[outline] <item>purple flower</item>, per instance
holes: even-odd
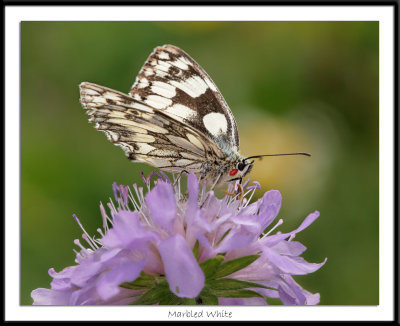
[[[142,176],[146,189],[133,185],[133,193],[129,187],[112,185],[117,206],[111,201],[108,205],[110,217],[101,203],[100,208],[104,229],[98,229],[98,238],[89,236],[75,215],[73,216],[84,232],[83,237],[87,244],[86,248],[77,239],[76,265],[66,268],[58,273],[50,268],[49,273],[52,278],[51,289],[36,288],[31,294],[35,305],[76,305],[179,304],[266,305],[269,298],[278,298],[286,305],[313,305],[319,303],[319,294],[311,294],[296,283],[292,276],[308,274],[320,268],[327,261],[317,264],[309,263],[300,257],[306,247],[299,242],[293,240],[296,234],[307,227],[320,215],[317,211],[308,215],[296,230],[288,233],[273,232],[282,222],[281,218],[272,228],[281,206],[281,194],[275,190],[267,191],[262,198],[251,203],[251,199],[260,186],[257,182],[244,184],[243,200],[239,195],[227,195],[219,200],[212,191],[207,192],[204,184],[200,185],[195,175],[188,174],[187,194],[182,194],[180,180],[169,180],[165,174],[152,173],[149,177]],[[235,194],[238,185],[230,184],[227,192]],[[158,177],[152,185],[151,176]]]

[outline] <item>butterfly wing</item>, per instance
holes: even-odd
[[[203,134],[219,146],[226,156],[231,156],[232,152],[239,152],[239,138],[236,123],[233,115],[226,102],[214,83],[208,75],[190,56],[180,49],[171,45],[165,45],[156,48],[146,61],[129,93],[133,98],[154,108],[182,122],[186,123]]]
[[[80,86],[81,103],[90,117],[89,121],[96,123],[96,129],[104,132],[112,143],[123,148],[128,158],[133,161],[144,162],[169,172],[180,172],[184,170],[195,173],[202,173],[202,164],[209,160],[217,158],[222,159],[224,155],[217,145],[213,143],[206,137],[184,122],[179,121],[159,110],[142,101],[137,101],[131,96],[102,86],[87,82],[82,82]]]

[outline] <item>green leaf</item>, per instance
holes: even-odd
[[[192,250],[193,254],[197,261],[198,258],[199,252],[199,242],[197,239],[196,242]]]
[[[171,292],[170,293],[160,300],[159,303],[161,305],[178,305],[182,303],[182,302],[181,298],[177,297],[176,295]]]
[[[218,297],[210,293],[211,294],[205,295],[200,297],[201,301],[201,303],[199,304],[206,305],[217,305],[219,304],[218,299]]]
[[[261,256],[259,255],[248,255],[250,256],[246,256],[231,260],[219,266],[219,267],[213,278],[220,278],[231,274],[246,267],[252,263]]]
[[[185,305],[196,305],[196,301],[195,298],[181,298],[182,300],[182,304]]]
[[[262,288],[268,289],[272,289],[272,288],[265,286],[261,284],[234,279],[226,278],[222,278],[224,279],[211,280],[207,280],[205,286],[211,289],[216,290],[221,290],[225,289],[227,290],[240,289],[257,287]]]
[[[166,281],[157,285],[146,292],[140,297],[138,299],[131,303],[131,305],[148,305],[155,304],[161,301],[162,300],[169,300],[166,298],[170,298],[171,292],[169,289],[168,284]]]
[[[217,255],[217,256],[210,259],[206,260],[199,264],[204,274],[206,279],[212,278],[215,273],[217,272],[218,268],[221,264],[223,262],[224,258],[222,255]]]
[[[242,298],[259,297],[263,297],[262,295],[254,291],[245,289],[236,289],[232,290],[214,290],[212,291],[214,295],[218,297],[237,298]]]
[[[119,285],[119,286],[124,288],[131,289],[139,290],[153,287],[155,285],[155,281],[156,281],[155,277],[144,273],[145,272],[141,272],[140,276],[135,280],[131,282],[125,282]]]
[[[218,297],[213,294],[209,289],[205,288],[204,287],[202,291],[200,294],[196,299],[196,303],[202,305],[218,305]]]

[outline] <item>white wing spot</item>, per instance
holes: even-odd
[[[180,81],[180,82],[174,80],[170,81],[170,84],[180,89],[186,93],[190,96],[195,98],[205,93],[208,88],[208,86],[204,80],[200,77],[199,76],[195,76],[189,78],[184,81]]]
[[[189,66],[190,65],[192,65],[192,63],[186,58],[182,56],[178,58],[178,59]]]
[[[203,123],[206,128],[212,135],[216,137],[220,134],[222,133],[226,133],[228,126],[227,120],[226,119],[224,115],[220,113],[213,112],[208,114],[203,117]]]
[[[148,86],[149,84],[148,80],[145,78],[143,78],[139,81],[138,88],[144,88]]]
[[[187,70],[189,68],[187,64],[178,58],[178,59],[170,63],[173,65],[183,70]]]
[[[165,159],[157,158],[142,156],[141,159],[156,167],[171,166],[171,162]]]
[[[160,59],[164,59],[169,60],[170,58],[168,54],[169,53],[167,53],[163,51],[161,53],[160,51],[159,57]]]
[[[184,159],[180,159],[178,160],[177,160],[173,163],[177,166],[186,166],[194,162],[191,160]]]
[[[175,96],[176,94],[176,89],[175,87],[163,82],[158,81],[154,81],[152,84],[151,90],[155,93],[162,96],[167,98],[171,98]]]
[[[163,78],[168,75],[167,74],[167,73],[163,71],[159,70],[156,70],[156,76],[161,77],[159,78]]]
[[[135,104],[131,105],[132,107],[141,111],[143,111],[151,113],[154,111],[152,109],[142,104],[138,103],[133,103]]]
[[[168,72],[168,71],[171,66],[172,65],[164,61],[158,61],[158,66],[157,64],[155,68],[158,70],[165,71],[163,72]]]
[[[146,68],[144,72],[145,77],[146,76],[150,76],[154,75],[154,71],[150,68]]]
[[[166,134],[168,133],[168,130],[160,126],[149,121],[144,121],[139,124],[139,126],[142,128],[144,128],[149,131],[157,133]]]
[[[120,118],[122,119],[114,118],[110,118],[112,119],[107,120],[107,122],[116,124],[127,127],[131,127],[132,128],[134,132],[147,134],[147,130],[153,132],[165,134],[169,131],[157,125],[151,123],[147,123],[145,122],[139,123],[131,120]]]
[[[194,145],[200,149],[204,151],[204,148],[201,142],[196,137],[189,133],[186,134],[186,135],[190,142]]]
[[[171,114],[172,114],[175,116],[182,118],[180,121],[183,119],[195,119],[197,115],[197,112],[190,108],[184,105],[178,104],[174,104],[173,106],[169,107],[164,111]]]
[[[136,153],[141,154],[147,154],[151,151],[155,150],[156,148],[152,146],[145,143],[137,143],[136,145],[138,146],[138,150],[136,150]]]
[[[204,156],[204,150],[200,150],[200,148],[195,146],[193,143],[181,137],[179,137],[171,135],[166,135],[167,138],[174,144],[175,144],[180,147],[199,155],[200,156]]]
[[[115,111],[111,113],[110,117],[115,119],[116,118],[120,118],[125,119],[126,115],[124,112],[116,111]]]
[[[206,83],[212,91],[216,92],[218,91],[215,85],[209,78],[205,78],[205,81]]]
[[[106,99],[104,97],[98,96],[91,99],[91,101],[92,103],[97,104],[95,103],[103,104],[107,104]]]
[[[145,103],[152,107],[159,109],[162,109],[167,107],[171,105],[172,104],[172,100],[169,99],[161,96],[155,95],[149,95],[145,101]]]

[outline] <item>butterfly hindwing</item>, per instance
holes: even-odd
[[[239,138],[236,123],[232,113],[220,92],[206,72],[188,55],[180,49],[171,45],[165,45],[156,48],[146,61],[129,93],[134,99],[191,126],[214,142],[229,156],[231,151],[239,151]]]
[[[96,129],[104,132],[109,140],[116,145],[122,147],[130,160],[145,162],[152,165],[170,172],[178,172],[185,170],[200,174],[203,163],[211,158],[223,158],[224,156],[219,147],[191,126],[175,119],[156,108],[152,107],[142,101],[137,101],[133,97],[111,89],[91,83],[84,82],[80,84],[81,102],[90,117],[89,121],[96,123]]]

